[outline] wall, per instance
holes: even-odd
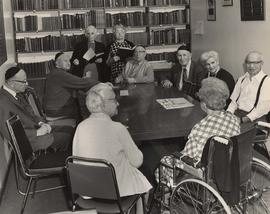
[[[14,64],[15,60],[14,41],[14,37],[13,30],[12,25],[13,27],[12,20],[11,5],[11,1],[9,1],[3,0],[3,7],[5,30],[6,41],[7,55],[7,61],[1,66],[0,67],[0,85],[1,87],[4,82],[4,73],[6,69],[10,66]],[[9,148],[8,150],[7,145],[0,136],[0,197],[3,188],[3,184],[6,174],[6,172],[10,155]]]
[[[220,55],[220,65],[231,72],[236,79],[243,74],[243,62],[246,55],[249,51],[256,50],[260,51],[264,56],[264,71],[270,75],[270,53],[269,49],[270,45],[270,5],[268,1],[265,1],[265,21],[241,21],[240,8],[240,0],[233,0],[233,6],[222,7],[222,1],[216,0],[216,21],[207,21],[206,4],[207,0],[191,0],[191,16],[192,38],[192,48],[193,56],[196,60],[203,51],[210,50],[210,49],[218,51]],[[196,26],[197,21],[203,21],[204,27],[204,35],[199,35],[195,34]]]

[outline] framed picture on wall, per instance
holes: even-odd
[[[233,0],[222,0],[222,6],[233,6]]]
[[[241,0],[241,21],[258,21],[263,20],[266,18],[264,17],[265,9],[264,0]]]
[[[207,20],[210,21],[215,21],[216,19],[216,0],[207,0]]]

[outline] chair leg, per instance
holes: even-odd
[[[32,193],[32,197],[31,198],[33,199],[35,195],[36,191],[36,189],[38,178],[37,178],[35,179],[34,180],[33,189]]]
[[[24,197],[22,206],[21,210],[21,214],[23,213],[26,205],[27,200],[29,193],[33,178],[31,176],[27,185],[26,193]]]

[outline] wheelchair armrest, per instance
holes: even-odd
[[[195,168],[201,168],[201,166],[202,166],[200,161],[198,161],[195,159],[183,154],[184,153],[179,152],[175,152],[174,154],[173,152],[173,156],[179,159],[189,165]]]

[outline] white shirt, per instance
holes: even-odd
[[[182,71],[180,77],[179,86],[179,90],[181,90],[183,86],[183,68],[187,69],[186,70],[186,75],[188,80],[189,76],[191,63],[191,59],[185,67],[183,65],[182,67]]]
[[[3,89],[7,91],[9,93],[16,99],[17,99],[16,94],[16,92],[9,88],[4,85],[3,84]]]
[[[265,75],[265,74],[261,69],[261,71],[250,79],[250,77],[249,73],[244,74],[244,75],[239,78],[236,84],[233,92],[231,96],[231,100],[232,100],[227,110],[233,113],[238,109],[243,110],[248,112],[252,111],[246,115],[252,121],[266,114],[270,111],[270,97],[269,93],[270,89],[270,78],[268,77],[265,79],[261,88],[261,89],[257,106],[252,110],[254,106],[259,85]]]

